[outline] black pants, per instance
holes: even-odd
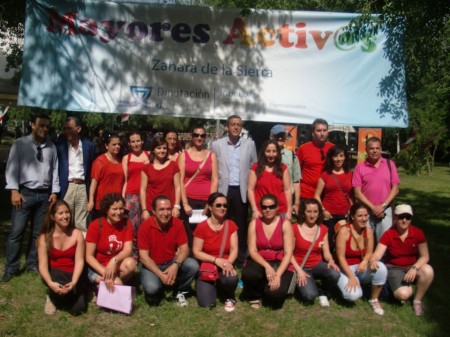
[[[247,221],[248,211],[248,204],[243,202],[241,197],[240,188],[239,186],[229,186],[227,197],[229,206],[227,214],[227,218],[233,219],[238,227],[238,252],[237,265],[243,265],[248,254],[247,247],[247,237],[248,225]]]
[[[60,295],[56,293],[49,289],[49,296],[51,300],[57,308],[63,308],[68,310],[71,315],[79,315],[87,310],[87,306],[85,296],[86,278],[83,272],[78,282],[73,288],[71,292],[65,295]],[[73,274],[68,272],[52,268],[54,269],[50,269],[50,274],[52,281],[57,282],[64,285],[65,284],[71,282]]]
[[[289,287],[293,276],[293,272],[286,270],[281,277],[280,286],[277,290],[271,291],[269,287],[266,275],[265,268],[251,259],[248,259],[242,271],[242,278],[244,285],[242,298],[249,300],[255,300],[262,299],[264,305],[277,309],[282,307],[286,298]],[[272,266],[278,265],[280,261],[274,261],[273,263],[269,262]]]
[[[188,243],[190,250],[192,250],[193,240],[193,232],[194,232],[197,225],[198,224],[193,224],[189,223],[189,217],[184,211],[184,209],[182,209],[181,214],[181,220],[183,221],[188,239]],[[192,199],[188,198],[188,202],[192,209],[204,209],[205,205],[207,204],[207,200],[202,200]]]

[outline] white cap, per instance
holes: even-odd
[[[413,214],[413,212],[411,206],[406,204],[400,204],[402,205],[397,205],[395,209],[395,215],[406,214],[414,215]]]

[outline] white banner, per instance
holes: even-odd
[[[403,65],[394,65],[388,60],[389,52],[385,50],[386,35],[380,31],[375,35],[368,35],[357,42],[343,29],[355,15],[338,13],[253,10],[249,16],[240,16],[240,10],[185,6],[163,6],[134,1],[62,1],[28,0],[27,10],[23,73],[20,87],[19,104],[46,108],[82,111],[172,115],[223,119],[232,114],[238,114],[247,120],[289,123],[309,123],[317,117],[324,118],[331,124],[348,124],[356,126],[379,126],[406,127],[407,117]],[[394,67],[396,71],[395,85],[389,85]]]

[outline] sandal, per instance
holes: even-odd
[[[256,309],[260,309],[261,305],[261,301],[259,300],[251,300],[253,301],[249,301],[251,308]]]
[[[50,299],[48,295],[47,294],[45,306],[44,310],[45,314],[50,315],[52,315],[56,313],[57,311],[57,309],[53,303]]]

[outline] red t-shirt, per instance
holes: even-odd
[[[195,238],[196,237],[203,240],[203,246],[202,251],[212,256],[219,257],[220,250],[222,243],[224,232],[224,225],[222,228],[217,234],[208,224],[206,220],[198,224],[193,234]],[[232,234],[237,231],[237,226],[232,220],[228,220],[228,230],[227,237],[225,241],[225,245],[222,257],[226,259],[228,258],[230,250],[230,239]]]
[[[140,193],[140,189],[141,173],[143,168],[145,164],[142,162],[137,162],[131,161],[131,154],[130,152],[127,156],[127,162],[128,170],[127,168],[128,175],[126,191],[125,193],[128,194],[138,194]],[[148,151],[144,151],[145,154],[148,155]]]
[[[177,218],[172,218],[172,223],[165,232],[159,228],[154,216],[151,216],[139,226],[137,241],[139,250],[148,250],[150,258],[158,265],[165,264],[173,259],[178,248],[188,242],[187,237],[183,223]]]
[[[96,179],[98,183],[95,198],[95,209],[100,210],[100,202],[105,195],[111,193],[117,193],[121,194],[124,182],[124,176],[123,167],[121,163],[113,163],[109,161],[105,154],[101,155],[93,162],[91,176],[92,179]]]
[[[264,195],[269,193],[274,195],[277,197],[279,208],[279,213],[287,213],[287,207],[286,196],[284,190],[283,181],[282,177],[278,177],[272,172],[267,172],[265,169],[262,173],[257,179],[254,192],[255,196],[255,202],[258,209],[261,213],[260,200]],[[254,163],[251,168],[256,174],[256,171],[258,164]],[[282,170],[283,174],[287,168],[286,164],[282,164]]]
[[[164,195],[168,197],[173,205],[175,204],[175,196],[174,175],[180,172],[179,168],[176,162],[170,161],[168,165],[164,168],[160,170],[155,169],[153,163],[146,164],[144,167],[142,172],[146,174],[148,178],[148,182],[146,192],[146,207],[150,212],[152,209],[152,202],[155,197],[160,195]]]
[[[86,242],[95,243],[96,247],[95,257],[99,263],[105,266],[109,263],[110,259],[115,256],[123,250],[125,242],[133,241],[133,225],[126,219],[114,225],[110,224],[104,216],[91,222],[88,228],[86,236]],[[101,231],[99,227],[100,218],[102,222]]]
[[[212,164],[211,153],[210,151],[207,159],[199,172],[186,188],[187,197],[192,199],[199,200],[207,200],[210,194],[211,190]],[[185,157],[185,173],[184,184],[186,184],[197,171],[199,167],[203,161],[194,161],[189,155],[188,151],[184,151]]]
[[[383,262],[387,265],[392,265],[407,268],[411,267],[417,260],[419,256],[419,251],[418,246],[421,244],[426,242],[425,236],[422,230],[414,226],[410,225],[408,230],[408,234],[404,241],[401,240],[396,228],[392,227],[384,233],[379,242],[387,247]]]
[[[316,266],[319,262],[323,260],[323,251],[324,237],[328,232],[328,228],[324,225],[320,225],[319,234],[304,267],[307,268],[312,268]],[[300,232],[299,224],[293,224],[293,228],[295,240],[295,246],[293,255],[298,264],[301,265],[303,262],[305,256],[310,247],[312,242],[304,239]]]
[[[53,247],[51,251],[48,255],[50,267],[56,269],[62,270],[70,273],[74,272],[77,243],[76,242],[73,246],[65,250],[60,250]]]
[[[298,147],[297,154],[301,169],[302,176],[300,184],[301,190],[301,198],[313,198],[317,185],[318,180],[324,167],[325,162],[328,151],[335,144],[328,142],[326,142],[323,148],[316,147],[313,142],[308,142]]]
[[[331,175],[326,172],[323,172],[320,177],[321,177],[325,184],[321,198],[322,200],[323,207],[333,215],[346,215],[350,207],[349,199],[352,188],[352,173],[350,172],[345,173],[341,174],[333,174]],[[344,190],[347,196],[345,196],[342,190],[333,178],[333,176],[338,180],[341,186]]]

